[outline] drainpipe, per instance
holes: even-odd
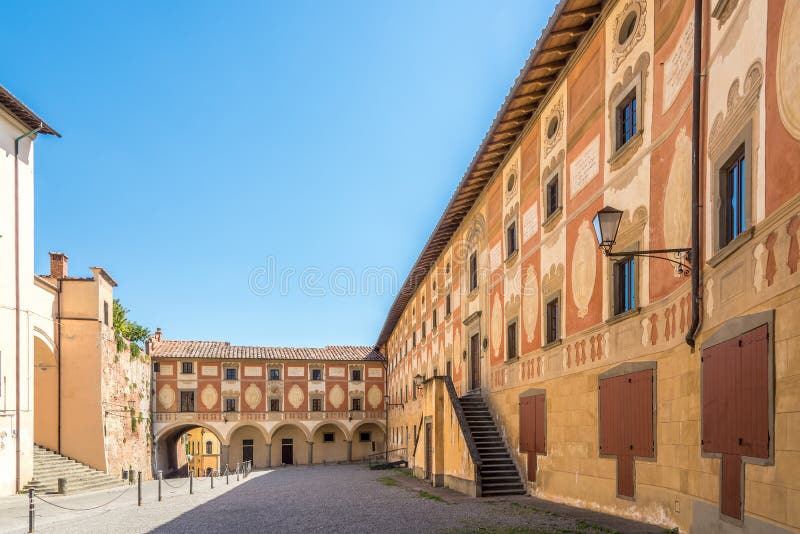
[[[56,349],[58,354],[57,367],[57,443],[58,453],[61,454],[62,415],[62,365],[63,361],[61,352],[62,334],[62,280],[58,278],[57,283],[57,326],[58,330],[57,339],[57,345]]]
[[[15,269],[15,322],[16,326],[15,365],[16,390],[15,395],[16,402],[15,406],[16,458],[16,492],[21,491],[21,469],[20,460],[21,456],[20,433],[21,428],[20,419],[20,402],[21,398],[20,387],[20,361],[21,357],[20,348],[21,338],[20,334],[21,324],[20,296],[21,286],[20,282],[19,235],[19,142],[23,139],[34,135],[43,129],[41,121],[39,126],[14,139],[14,201]],[[30,387],[27,393],[30,397]]]
[[[692,180],[691,259],[692,264],[691,277],[692,303],[692,318],[690,326],[685,338],[686,342],[694,352],[697,332],[700,328],[701,301],[700,288],[700,241],[699,230],[700,204],[700,131],[702,62],[701,57],[702,24],[703,4],[702,0],[694,0],[694,52],[693,83],[692,120]]]

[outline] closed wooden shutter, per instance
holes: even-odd
[[[653,408],[653,369],[644,370],[600,380],[599,386],[600,404],[600,454],[617,456],[618,465],[617,490],[619,496],[634,497],[634,457],[646,457],[651,458],[655,456],[653,427],[654,423]]]
[[[702,354],[702,408],[702,450],[706,453],[718,453],[722,457],[720,506],[723,514],[739,519],[743,516],[743,481],[742,456],[768,459],[770,441],[769,424],[769,329],[765,324],[742,335],[705,349]]]
[[[546,454],[545,441],[545,395],[540,394],[520,398],[519,409],[520,451],[527,453],[528,472],[527,477],[531,482],[536,480],[537,454]]]

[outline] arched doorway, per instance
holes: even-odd
[[[191,461],[193,470],[198,474],[196,467],[201,465],[202,472],[216,464],[216,470],[223,470],[221,451],[225,443],[223,437],[213,428],[196,424],[188,423],[173,426],[161,431],[155,438],[156,450],[154,471],[162,470],[164,477],[187,476]],[[205,452],[209,440],[212,445],[210,454]],[[197,462],[197,457],[206,457]],[[208,463],[207,467],[204,462]]]
[[[59,451],[58,427],[59,421],[58,363],[56,359],[52,343],[48,340],[35,334],[33,339],[34,353],[34,442],[53,451]]]
[[[349,460],[349,435],[343,427],[333,423],[326,423],[317,427],[313,434],[313,463],[322,463],[341,462]]]
[[[229,453],[229,468],[232,472],[237,465],[247,461],[252,461],[253,468],[262,468],[267,466],[267,435],[265,429],[251,425],[244,425],[236,428],[231,432],[229,442],[230,446]]]
[[[355,426],[352,431],[352,460],[360,460],[365,458],[371,454],[384,451],[385,445],[385,433],[382,426],[374,422],[362,422]]]
[[[273,429],[271,440],[271,466],[309,464],[309,436],[303,428],[291,423],[285,423]]]

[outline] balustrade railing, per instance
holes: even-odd
[[[164,423],[188,421],[223,422],[256,421],[317,420],[356,420],[375,419],[383,421],[385,417],[385,411],[381,410],[338,410],[334,411],[284,411],[278,412],[274,411],[268,412],[154,412],[155,423]]]

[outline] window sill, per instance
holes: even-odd
[[[558,346],[562,344],[562,340],[560,337],[559,339],[549,342],[542,346],[541,348],[543,351],[547,351]]]
[[[751,240],[754,234],[754,227],[751,226],[718,251],[717,251],[715,255],[708,259],[706,263],[712,267],[716,267],[740,248],[746,243]]]
[[[637,307],[630,310],[614,315],[606,320],[605,323],[609,325],[615,324],[623,321],[628,318],[636,316],[640,314],[641,308]]]
[[[512,358],[508,358],[504,360],[504,364],[511,364],[515,363],[519,361],[519,356],[516,356]]]
[[[552,229],[561,217],[563,209],[560,205],[555,211],[545,218],[541,225],[544,230],[548,232]]]
[[[643,130],[640,130],[623,145],[617,149],[608,161],[612,171],[617,170],[626,164],[642,145],[643,141]]]

